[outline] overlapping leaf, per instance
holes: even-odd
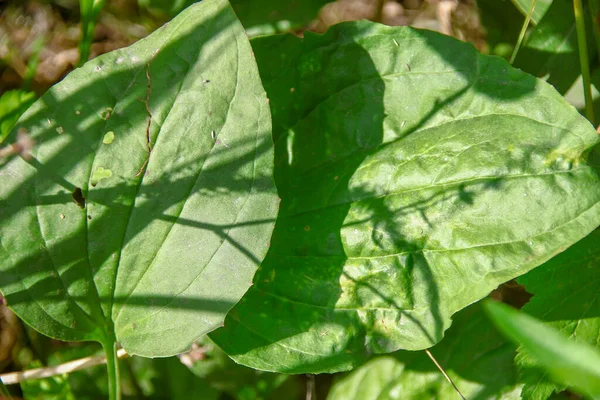
[[[242,0],[231,0],[232,5],[248,33],[252,36],[259,34],[267,34],[285,31],[302,26],[309,22],[317,17],[319,9],[333,0],[281,0],[277,1],[265,0],[256,0],[252,1]]]
[[[477,304],[469,307],[456,315],[452,326],[447,332],[443,340],[430,351],[440,363],[464,396],[469,399],[519,399],[520,386],[516,383],[516,372],[513,362],[515,347],[501,336]],[[430,399],[449,399],[458,398],[454,388],[450,385],[424,352],[399,351],[393,355],[378,357],[336,382],[331,390],[327,400],[376,400],[399,399],[413,400]]]
[[[534,24],[538,24],[553,3],[553,0],[512,0],[515,6],[520,10],[522,14],[526,16],[529,12],[531,8],[533,1],[536,1],[535,7],[532,14],[531,19]],[[559,0],[557,1],[563,1]]]
[[[339,25],[322,36],[307,33],[304,39],[288,36],[261,38],[252,42],[271,106],[276,147],[276,180],[282,201],[269,252],[255,277],[253,286],[227,317],[225,326],[211,336],[236,361],[260,369],[291,372],[339,371],[357,366],[375,353],[428,348],[438,342],[449,325],[451,315],[488,294],[498,284],[527,272],[593,230],[600,221],[600,183],[594,171],[586,165],[584,154],[598,141],[596,131],[550,86],[514,68],[499,58],[481,55],[471,46],[432,32],[358,22]]]
[[[0,98],[0,143],[2,143],[14,126],[14,125],[23,112],[35,101],[35,93],[21,90],[11,90],[13,91],[8,91],[2,94]]]
[[[519,52],[514,65],[538,77],[543,77],[557,89],[562,94],[566,93],[580,74],[577,36],[572,2],[567,0],[557,0],[552,2],[547,12],[530,34],[523,47]],[[588,40],[588,50],[590,58],[594,59],[596,52],[596,48],[593,44],[593,40]],[[590,18],[586,23],[589,37],[592,37],[592,24]]]
[[[152,35],[130,47],[101,56],[77,70],[53,88],[26,112],[17,125],[36,141],[31,160],[12,158],[0,168],[0,286],[11,307],[27,322],[46,335],[67,340],[95,340],[111,344],[116,338],[131,354],[168,355],[185,351],[196,338],[222,324],[225,315],[248,288],[255,270],[266,252],[277,208],[277,198],[272,181],[272,149],[269,108],[248,41],[229,4],[223,0],[209,0],[192,7]]]
[[[518,8],[511,3],[510,0],[478,0],[477,3],[481,24],[485,28],[486,34],[486,42],[489,54],[498,55],[503,57],[509,60],[515,44],[517,43],[519,34],[523,23],[521,14]]]
[[[535,270],[519,278],[519,282],[525,285],[528,291],[535,295],[523,309],[527,313],[543,321],[549,326],[579,341],[598,347],[600,336],[600,303],[599,299],[600,275],[600,231],[597,230],[566,251]],[[520,367],[522,379],[526,384],[523,390],[524,399],[547,399],[554,390],[562,391],[565,387],[555,384],[535,360],[523,352],[517,358],[517,363]]]
[[[251,1],[245,0],[231,0],[231,4],[238,17],[250,36],[255,36],[261,34],[269,34],[288,31],[295,28],[301,27],[317,17],[319,9],[333,0],[255,0]],[[199,0],[138,0],[140,5],[154,13],[163,14],[167,16],[173,16],[179,13],[186,7]]]

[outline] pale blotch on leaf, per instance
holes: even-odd
[[[91,186],[94,187],[97,185],[100,180],[111,177],[112,176],[112,172],[110,169],[106,169],[102,167],[98,167],[93,173],[91,177]]]
[[[115,135],[113,131],[109,131],[104,135],[103,142],[105,144],[111,144],[113,141],[115,137]]]
[[[63,134],[64,132],[64,128],[62,126],[58,126],[56,129],[56,132],[59,134]]]

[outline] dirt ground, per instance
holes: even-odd
[[[61,79],[77,65],[79,56],[78,45],[81,36],[78,0],[56,0],[52,1],[32,0],[0,0],[0,61],[0,92],[28,86],[39,95]],[[344,21],[368,19],[390,25],[405,25],[434,30],[471,42],[481,50],[485,50],[485,34],[480,26],[476,0],[338,0],[323,7],[316,18],[304,28],[323,33],[328,26]],[[96,28],[91,53],[92,57],[126,46],[147,35],[164,23],[165,19],[150,14],[138,6],[137,0],[109,0],[99,18]]]

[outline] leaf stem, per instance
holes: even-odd
[[[97,17],[104,6],[106,0],[80,0],[81,28],[82,37],[79,45],[80,53],[79,66],[83,65],[89,58],[91,51],[91,46],[95,30]]]
[[[510,60],[510,64],[512,65],[520,48],[528,27],[536,4],[537,0],[533,0],[529,11],[526,17],[520,33],[519,37],[512,54]]]
[[[592,18],[593,29],[595,38],[595,42],[597,50],[598,61],[600,62],[600,0],[589,0],[589,7],[591,12]]]
[[[116,342],[113,340],[105,340],[102,344],[106,357],[109,385],[109,400],[121,400],[121,395],[119,375],[118,356],[117,357]]]
[[[440,364],[437,361],[432,354],[428,349],[425,349],[425,352],[440,371],[449,383],[450,383],[461,398],[462,400],[466,400],[466,399],[452,380],[447,374]]]
[[[4,399],[10,400],[14,398],[12,396],[6,387],[1,379],[0,380],[0,394],[2,394],[2,397],[0,397],[1,398],[6,398]]]
[[[595,125],[595,120],[591,87],[591,82],[589,66],[589,58],[587,48],[587,43],[585,27],[584,14],[582,2],[581,0],[573,0],[575,18],[579,52],[580,58],[580,65],[583,82],[584,95],[585,99],[585,110],[587,119]]]

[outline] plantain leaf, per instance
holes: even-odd
[[[210,335],[237,362],[260,369],[284,372],[328,372],[351,369],[376,353],[429,348],[439,341],[450,324],[451,315],[485,296],[499,284],[527,272],[586,235],[600,223],[600,183],[597,175],[586,163],[585,154],[598,140],[596,130],[549,85],[509,66],[505,60],[480,54],[470,45],[436,33],[403,27],[393,28],[366,22],[339,24],[324,35],[306,34],[304,39],[284,35],[254,39],[253,46],[271,107],[275,145],[275,178],[282,201],[269,252],[255,276],[254,285],[228,315],[224,327]]]
[[[27,131],[36,142],[31,159],[13,158],[0,168],[0,284],[10,306],[28,323],[46,335],[66,340],[96,340],[106,344],[118,340],[131,355],[166,356],[187,350],[195,339],[222,324],[225,315],[245,292],[258,265],[264,256],[278,205],[272,177],[272,147],[268,106],[248,40],[226,0],[208,0],[193,6],[147,38],[127,48],[101,56],[75,71],[41,98],[22,117],[16,127]]]
[[[598,300],[600,281],[600,249],[598,245],[600,238],[600,231],[597,230],[564,252],[538,268],[519,278],[519,282],[525,285],[528,291],[534,295],[529,303],[522,308],[525,312],[543,321],[545,325],[553,328],[577,341],[599,348],[598,335],[600,331],[600,304]],[[541,367],[538,361],[525,352],[520,350],[516,362],[520,369],[521,378],[525,383],[523,394],[523,399],[546,399],[552,392],[564,390],[565,386],[556,384]]]

